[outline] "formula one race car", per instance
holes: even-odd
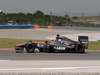
[[[64,52],[69,53],[67,52],[78,53],[85,53],[85,49],[89,48],[88,47],[88,36],[80,36],[78,37],[79,41],[74,41],[64,36],[59,36],[54,40],[36,40],[30,41],[26,43],[16,45],[15,49],[16,51],[16,53],[23,53],[21,52],[33,53],[46,52],[50,53],[59,52]]]

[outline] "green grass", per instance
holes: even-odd
[[[90,42],[89,45],[89,50],[100,50],[100,41],[96,41],[94,42]]]
[[[0,48],[14,48],[16,44],[21,43],[28,41],[29,40],[16,39],[12,39],[4,38],[0,38]],[[89,45],[89,50],[100,50],[100,41],[96,41],[94,42],[90,42]]]
[[[25,42],[26,41],[28,40],[16,39],[12,39],[4,38],[0,38],[0,48],[14,48],[16,44]]]

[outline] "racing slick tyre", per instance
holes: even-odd
[[[32,44],[28,44],[24,47],[26,48],[26,52],[29,53],[34,53],[35,47],[36,46]]]
[[[82,45],[78,45],[77,50],[76,52],[79,53],[85,53],[85,47]]]

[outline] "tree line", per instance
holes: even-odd
[[[12,23],[25,24],[38,24],[42,26],[49,25],[55,25],[60,26],[64,25],[71,26],[85,26],[88,27],[86,26],[92,27],[90,26],[94,27],[94,26],[98,27],[99,26],[100,28],[100,25],[96,25],[88,23],[79,22],[75,22],[76,19],[76,21],[80,18],[76,16],[70,17],[66,12],[65,16],[61,16],[51,15],[53,14],[50,15],[46,14],[39,10],[38,10],[34,13],[25,13],[21,12],[17,13],[8,13],[0,12],[0,24],[3,24],[1,25],[11,22],[11,23],[14,22]]]
[[[8,13],[0,12],[0,23],[4,24],[10,22],[12,22],[24,24],[29,23],[34,24],[47,25],[53,24],[56,25],[57,24],[58,25],[62,25],[66,23],[66,20],[70,22],[71,21],[68,15],[62,16],[48,15],[43,13],[43,12],[39,10],[34,13],[25,13],[21,12],[17,13]]]

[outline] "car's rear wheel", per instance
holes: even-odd
[[[79,53],[85,53],[85,48],[83,48],[85,47],[81,48]]]
[[[79,53],[85,53],[85,47],[82,45],[78,45],[76,52]]]

